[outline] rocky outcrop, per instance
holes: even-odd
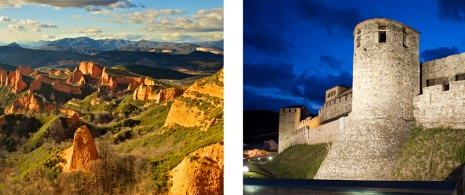
[[[0,68],[0,84],[3,85],[7,85],[8,75],[7,70],[3,69],[4,68]]]
[[[79,64],[78,68],[82,73],[82,74],[86,75],[90,75],[91,77],[96,78],[101,76],[103,71],[103,67],[100,65],[94,62],[86,61],[84,61]]]
[[[64,92],[70,94],[81,95],[82,93],[82,92],[80,88],[81,87],[69,85],[65,83],[59,82],[53,82],[52,84],[52,88],[58,91]]]
[[[41,74],[42,75],[40,75],[36,78],[41,79],[39,80],[45,83],[52,84],[54,82],[58,81],[60,80],[49,78],[51,77],[46,76]]]
[[[109,73],[109,68],[105,67],[101,76],[100,81],[100,85],[110,86],[109,87],[114,91],[117,87],[122,86],[128,88],[131,84],[131,88],[137,86],[138,84],[143,82],[143,79],[135,77],[128,76],[122,75],[118,75]]]
[[[97,149],[96,148],[95,143],[88,128],[85,125],[78,128],[75,133],[73,143],[71,156],[69,166],[66,171],[81,170],[89,170],[89,162],[93,161],[98,159]]]
[[[26,114],[37,113],[43,111],[48,111],[55,110],[56,106],[52,104],[44,102],[42,99],[36,96],[32,93],[28,93],[30,94],[13,102],[11,106],[7,109],[5,111],[6,114],[17,113],[28,113]]]
[[[158,96],[155,92],[155,90],[153,86],[151,86],[142,84],[134,91],[133,95],[133,99],[136,100],[156,100]]]
[[[175,124],[186,127],[206,127],[205,129],[220,121],[214,120],[213,119],[218,111],[219,112],[223,106],[223,69],[214,75],[197,81],[184,92],[182,98],[175,99],[171,107],[165,122],[165,126],[171,126]]]
[[[191,94],[191,92],[196,92],[204,94],[209,94],[207,95],[216,97],[224,99],[224,83],[223,85],[224,79],[224,72],[222,68],[220,71],[213,75],[209,77],[201,79],[202,80],[197,81],[191,86],[186,90],[186,97],[189,97],[189,94]]]
[[[118,85],[116,81],[113,77],[113,76],[104,72],[101,77],[100,80],[100,85],[108,86],[110,89],[114,90],[116,89]]]
[[[31,66],[23,67],[20,65],[16,70],[20,72],[20,73],[24,75],[28,75],[32,73],[32,69],[29,67]]]
[[[61,108],[59,110],[60,112],[69,116],[72,117],[76,114],[80,117],[80,115],[75,111],[71,109],[67,109]]]
[[[177,97],[183,95],[183,94],[186,89],[184,88],[166,88],[168,89],[163,89],[158,93],[158,97],[156,103],[158,103],[169,100],[173,100]]]
[[[59,69],[55,70],[51,70],[48,74],[48,75],[52,76],[50,75],[59,76],[63,74],[63,70]]]
[[[21,72],[18,70],[14,71],[13,73],[13,71],[9,73],[6,83],[6,85],[12,86],[11,91],[13,93],[18,94],[25,90],[27,88],[27,84],[23,81]]]
[[[220,144],[215,144],[200,149],[190,154],[177,166],[169,172],[169,174],[172,185],[169,190],[169,194],[190,194],[194,195],[201,194],[223,194],[224,188],[224,147]]]
[[[135,81],[129,84],[127,88],[127,90],[134,90],[138,88],[141,84],[148,85],[154,85],[158,83],[153,79],[148,77],[141,77],[139,78],[135,78]]]
[[[30,74],[28,75],[33,76],[41,75],[40,74],[40,72],[36,70],[35,70]]]
[[[33,93],[35,91],[40,90],[42,86],[42,82],[40,78],[40,76],[39,76],[31,82],[30,86],[29,93]]]
[[[85,81],[84,77],[82,73],[79,69],[76,69],[68,78],[66,82],[69,84],[76,84],[81,85],[85,83]]]

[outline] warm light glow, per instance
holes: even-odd
[[[268,159],[271,160],[272,160],[272,159],[271,155]]]

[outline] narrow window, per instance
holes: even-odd
[[[403,27],[403,47],[407,48],[407,32],[405,27]]]
[[[385,43],[386,41],[386,24],[384,23],[380,23],[379,25],[378,34],[379,42],[381,43]]]
[[[360,39],[361,30],[359,29],[357,29],[356,39],[356,43],[357,49],[360,45],[360,41],[361,37]]]
[[[449,91],[449,84],[444,84],[443,87],[443,91]]]
[[[379,42],[381,43],[385,43],[386,41],[386,31],[379,31]]]

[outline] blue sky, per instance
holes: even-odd
[[[197,1],[183,0],[84,0],[80,1],[70,0],[20,0],[16,1],[0,1],[0,35],[2,43],[17,42],[21,43],[45,40],[55,40],[63,38],[87,36],[96,39],[103,39],[112,38],[132,40],[143,40],[178,42],[213,41],[223,39],[223,14],[224,10],[223,1],[219,0],[201,0]]]
[[[356,24],[365,20],[373,18],[389,18],[400,22],[415,29],[420,32],[420,61],[426,61],[464,52],[465,48],[465,1],[440,1],[436,0],[408,1],[368,1],[364,0],[350,1],[346,0],[342,1],[328,0],[324,1],[296,0],[291,1],[271,0],[244,0],[243,5],[243,27],[244,31],[243,38],[243,110],[255,110],[253,109],[279,111],[279,108],[297,104],[305,105],[313,113],[317,113],[324,102],[325,90],[340,84],[352,86],[353,37],[352,33]]]

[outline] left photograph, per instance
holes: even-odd
[[[0,2],[0,172],[0,194],[224,194],[224,52],[224,2],[207,0],[178,3],[166,1],[131,0],[79,1],[36,0],[34,1]]]

